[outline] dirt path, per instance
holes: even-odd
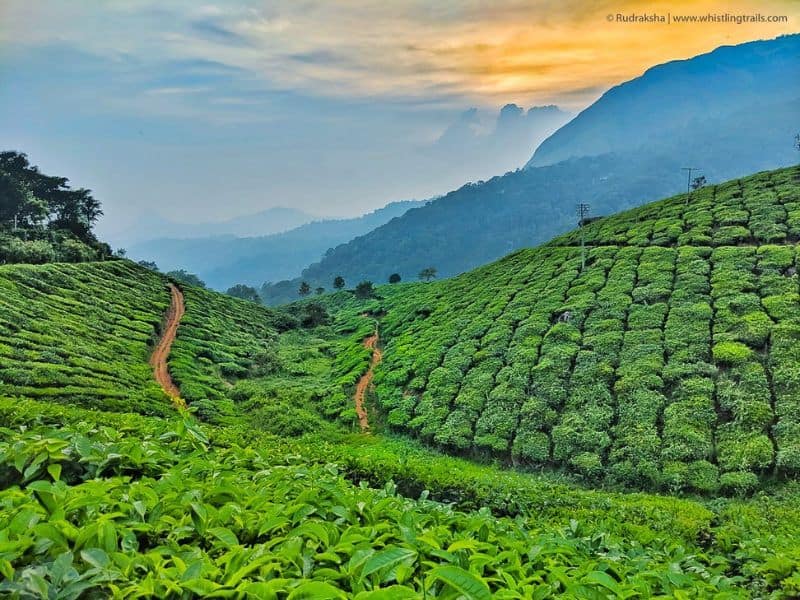
[[[185,312],[184,299],[182,292],[174,285],[170,283],[171,299],[171,304],[166,314],[165,325],[163,334],[151,356],[150,363],[154,371],[154,378],[161,386],[164,391],[172,400],[176,407],[185,408],[185,403],[180,396],[180,391],[172,379],[168,369],[167,362],[173,343],[176,337],[180,321]]]
[[[369,425],[367,413],[364,403],[366,393],[372,381],[374,373],[374,368],[382,361],[382,352],[378,346],[379,336],[377,332],[366,338],[363,343],[364,347],[372,350],[372,355],[370,365],[366,373],[360,379],[356,388],[354,400],[360,427],[362,432],[369,432]]]

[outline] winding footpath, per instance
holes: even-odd
[[[171,303],[166,315],[164,332],[150,358],[150,364],[153,369],[155,379],[170,398],[175,406],[179,408],[185,408],[186,404],[180,396],[180,391],[174,382],[169,372],[167,362],[174,341],[177,335],[178,328],[185,311],[184,298],[182,292],[174,284],[170,283]]]
[[[382,361],[382,352],[378,345],[379,337],[377,330],[374,334],[366,338],[363,343],[365,348],[372,350],[372,355],[370,365],[367,371],[359,380],[356,389],[354,398],[356,411],[358,417],[360,428],[363,433],[369,432],[369,425],[367,411],[364,404],[365,395],[372,381],[374,374],[374,368]]]

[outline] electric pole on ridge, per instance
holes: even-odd
[[[688,172],[687,181],[687,190],[686,205],[688,206],[690,199],[691,194],[692,174],[693,171],[699,171],[702,169],[695,167],[685,167],[680,170]]]
[[[585,218],[588,216],[590,209],[590,205],[583,203],[577,205],[576,211],[579,218],[579,225],[581,244],[581,271],[585,270],[585,240],[583,227]]]

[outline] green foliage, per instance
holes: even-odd
[[[586,224],[582,230],[589,244],[586,268],[581,271],[578,232],[557,238],[544,247],[516,252],[493,264],[431,285],[383,286],[374,312],[365,318],[363,306],[338,300],[330,305],[333,318],[352,329],[378,314],[384,352],[374,380],[376,402],[388,428],[409,433],[452,453],[536,469],[549,468],[608,485],[714,494],[720,489],[733,494],[734,486],[721,484],[720,476],[728,472],[791,476],[800,473],[800,421],[791,405],[800,393],[800,304],[795,247],[782,231],[785,204],[798,201],[797,169],[792,167],[697,190],[688,206],[682,195]]]
[[[196,275],[180,268],[179,270],[170,271],[166,273],[167,277],[172,280],[183,285],[204,288],[206,287],[205,283]]]
[[[225,293],[236,298],[251,301],[257,303],[261,303],[260,296],[255,288],[242,284],[237,284],[226,291]]]
[[[354,293],[356,298],[361,299],[369,299],[375,295],[375,289],[373,283],[369,281],[361,281],[356,287]]]
[[[752,355],[752,351],[743,343],[731,341],[726,341],[715,344],[712,351],[714,360],[718,362],[730,365],[745,364]]]
[[[798,564],[790,558],[800,511],[790,499],[722,503],[716,516],[696,503],[654,496],[604,494],[579,490],[432,454],[407,443],[361,438],[352,446],[340,438],[334,444],[317,438],[292,442],[238,428],[201,427],[190,419],[161,420],[114,413],[105,415],[58,406],[0,399],[0,415],[11,428],[0,428],[0,535],[5,541],[0,589],[6,595],[114,595],[244,595],[300,597],[418,597],[423,593],[432,598],[653,596],[684,597],[746,597],[768,591],[778,597],[792,597]],[[515,519],[494,515],[485,508],[472,513],[430,500],[426,490],[462,505],[491,507],[494,512],[513,512]],[[401,496],[398,489],[417,490],[418,501]],[[373,487],[348,481],[365,477],[380,485]],[[784,517],[778,528],[770,525],[777,516]]]
[[[71,189],[66,178],[44,175],[37,167],[30,164],[26,155],[11,151],[0,152],[0,264],[13,263],[43,264],[50,262],[82,262],[107,258],[110,254],[110,248],[97,240],[92,230],[98,218],[103,214],[99,203],[87,189]]]

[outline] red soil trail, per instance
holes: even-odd
[[[175,285],[170,283],[171,303],[166,315],[164,332],[150,358],[150,364],[153,368],[155,380],[159,383],[164,391],[172,400],[176,407],[185,408],[185,403],[180,396],[180,391],[172,379],[168,369],[167,362],[173,343],[177,335],[178,328],[185,311],[184,298],[182,293]]]
[[[366,338],[363,343],[365,348],[372,350],[372,355],[370,365],[366,373],[360,379],[356,388],[354,400],[357,414],[361,431],[365,433],[369,431],[369,425],[367,413],[364,403],[365,395],[372,381],[374,373],[374,368],[382,361],[382,351],[377,345],[379,340],[379,336],[376,330],[374,334]]]

